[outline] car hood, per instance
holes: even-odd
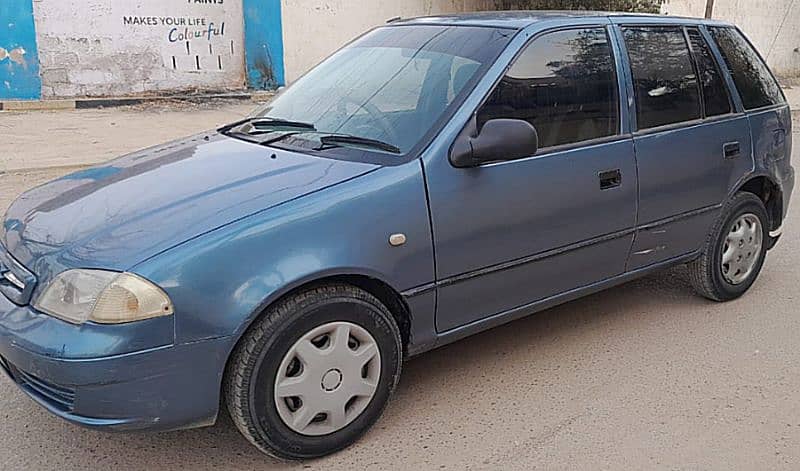
[[[378,167],[373,164],[330,159],[266,147],[215,134],[195,136],[145,150],[71,174],[24,193],[10,206],[0,232],[0,241],[16,259],[37,274],[72,267],[102,268],[125,270],[148,258],[180,243],[246,216],[366,173]]]

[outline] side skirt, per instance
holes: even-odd
[[[434,349],[484,331],[573,300],[607,289],[670,267],[691,261],[699,255],[699,250],[661,262],[650,265],[589,285],[577,288],[502,312],[494,315],[438,334],[434,342],[423,345],[409,345],[408,356],[414,356]]]

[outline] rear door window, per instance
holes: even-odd
[[[784,103],[785,100],[777,82],[761,58],[739,31],[731,27],[710,27],[710,31],[717,44],[739,92],[745,109],[749,110]]]
[[[540,148],[571,144],[614,135],[618,133],[618,87],[615,70],[615,64],[605,28],[590,28],[559,31],[546,34],[536,39],[523,50],[478,112],[477,121],[480,128],[488,119],[503,118],[513,118],[526,120],[534,126],[538,132]]]
[[[701,112],[698,82],[686,40],[681,27],[624,27],[623,33],[632,72],[636,102],[638,128],[641,130],[699,119]]]
[[[705,116],[710,117],[723,115],[731,113],[732,109],[728,91],[717,63],[708,45],[700,32],[698,28],[687,28],[687,32],[696,63],[703,95]]]

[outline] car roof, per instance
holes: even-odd
[[[551,20],[587,19],[596,18],[610,19],[616,22],[631,22],[642,21],[660,23],[728,24],[717,20],[653,14],[573,10],[557,11],[531,10],[518,10],[514,11],[490,11],[458,13],[390,20],[391,25],[425,24],[498,27],[502,28],[523,29],[536,23]]]

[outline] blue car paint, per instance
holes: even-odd
[[[0,369],[12,376],[22,389],[52,413],[78,424],[116,430],[151,428],[163,430],[213,424],[219,403],[219,386],[232,339],[222,338],[180,345],[173,344],[173,319],[168,317],[115,326],[102,326],[89,323],[79,327],[53,318],[26,307],[17,306],[0,296],[0,358]],[[57,390],[66,390],[75,397],[73,404],[64,405],[52,399]],[[25,372],[26,376],[10,371],[8,365]]]
[[[0,240],[15,258],[37,273],[39,289],[60,270],[78,266],[132,271],[162,286],[174,303],[176,315],[120,326],[72,325],[0,297],[0,356],[14,367],[45,381],[38,389],[14,376],[24,390],[54,413],[79,424],[110,429],[168,429],[212,424],[218,412],[220,384],[227,358],[244,331],[263,308],[297,287],[328,277],[355,276],[377,280],[401,294],[410,316],[409,356],[465,336],[693,257],[709,222],[703,218],[669,216],[682,210],[680,195],[692,190],[713,208],[753,177],[766,176],[782,190],[784,216],[795,178],[787,155],[791,149],[791,117],[786,105],[745,113],[732,86],[738,115],[724,119],[724,126],[740,128],[749,121],[752,144],[743,146],[743,158],[727,170],[710,163],[706,173],[727,179],[707,189],[689,185],[662,188],[675,198],[656,198],[641,207],[639,181],[617,198],[625,208],[606,229],[617,238],[570,239],[561,249],[550,250],[559,233],[541,243],[514,238],[497,245],[460,240],[445,210],[453,209],[478,169],[453,169],[446,160],[452,142],[524,44],[543,31],[579,25],[608,25],[620,75],[621,137],[599,146],[602,158],[622,154],[628,173],[639,164],[658,172],[658,161],[641,160],[643,146],[684,134],[686,148],[700,147],[701,140],[721,137],[701,129],[636,135],[627,62],[615,23],[698,23],[672,18],[547,14],[533,18],[509,12],[420,19],[410,23],[503,26],[520,30],[451,118],[418,157],[395,165],[346,162],[257,146],[211,133],[128,156],[109,164],[121,172],[100,171],[62,179],[23,195],[10,209]],[[581,267],[581,251],[593,252],[604,246],[628,265],[609,267],[609,273],[591,272],[577,289],[542,277],[540,292],[523,296],[511,289],[536,272],[536,264],[574,276]],[[642,210],[652,224],[664,225],[681,236],[670,240],[676,251],[643,264],[625,253],[636,247],[633,238],[648,237]],[[82,214],[71,206],[55,204],[43,210],[43,201],[58,201],[63,193],[82,188],[95,208],[114,208],[107,220],[71,227]],[[192,169],[210,165],[217,159],[229,159],[236,171],[212,185],[194,179]],[[158,197],[136,202],[137,194],[125,189],[125,171],[143,162],[129,177],[146,180]],[[56,408],[47,396],[49,382],[72,390],[76,399],[71,410]],[[482,264],[511,257],[511,249],[530,253],[500,273]],[[497,214],[488,211],[472,214],[476,236],[497,222]],[[516,163],[555,172],[561,171],[546,153]],[[52,239],[41,240],[27,230],[34,221],[45,222]],[[399,248],[390,247],[386,238],[395,231],[405,232],[409,243]],[[503,294],[483,297],[479,309],[473,308],[473,293],[495,289]],[[441,244],[452,244],[474,252],[462,260]],[[517,210],[506,215],[511,219],[531,219]],[[508,162],[484,170],[500,172]],[[538,183],[553,192],[552,181]],[[564,155],[583,153],[578,148]]]
[[[122,271],[175,245],[249,215],[376,169],[377,165],[319,158],[298,153],[271,149],[215,134],[196,136],[132,154],[108,163],[120,170],[110,175],[80,173],[86,178],[67,176],[23,194],[7,212],[5,230],[0,235],[0,242],[24,265],[38,275],[40,288],[56,274],[70,267],[82,266]]]
[[[726,142],[739,141],[744,149],[751,149],[748,119],[744,115],[736,114],[719,119],[712,119],[684,127],[668,127],[663,131],[650,132],[634,137],[637,159],[639,194],[638,224],[645,227],[639,231],[632,250],[629,269],[644,267],[666,257],[678,256],[697,248],[720,213],[722,203],[740,175],[751,172],[753,168],[751,159],[724,159],[723,147]],[[676,216],[692,214],[666,224],[660,223]],[[660,250],[647,251],[655,246]]]
[[[213,337],[240,334],[263,307],[287,292],[310,281],[338,275],[359,275],[379,280],[399,291],[432,282],[434,278],[432,245],[420,161],[414,160],[403,165],[382,167],[364,178],[356,178],[215,230],[134,267],[133,271],[160,285],[171,298],[177,312],[204,312],[202,316],[176,316],[177,343],[190,342]],[[409,241],[400,248],[393,248],[387,242],[393,228],[402,229]],[[209,276],[197,277],[200,272]]]

